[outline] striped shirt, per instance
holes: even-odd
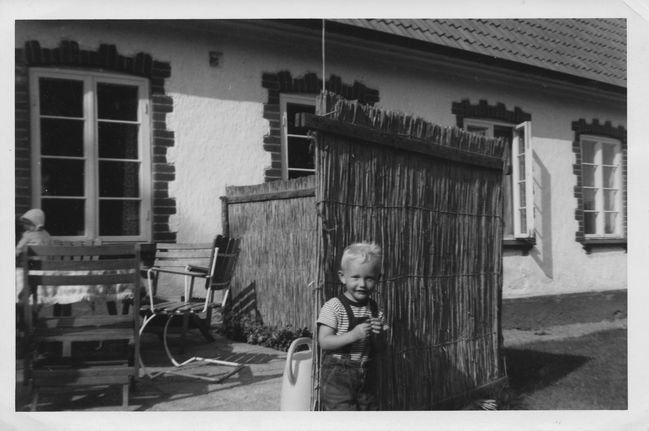
[[[340,300],[335,297],[326,302],[322,308],[317,323],[334,329],[336,335],[341,335],[349,332],[349,319],[344,307]],[[349,359],[357,361],[363,361],[369,359],[370,337],[352,343]],[[371,311],[368,305],[356,306],[352,302],[351,309],[353,314],[356,318],[367,317],[371,317]],[[332,351],[330,354],[335,357],[342,358],[344,354]],[[383,320],[383,313],[379,311],[379,319]]]

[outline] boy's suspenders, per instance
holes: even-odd
[[[347,330],[348,333],[356,326],[366,320],[366,317],[357,318],[353,313],[351,306],[351,302],[344,294],[340,294],[337,298],[343,306],[346,312],[348,318],[349,326]],[[370,309],[371,316],[374,318],[378,317],[378,306],[376,302],[372,299],[368,297],[368,305]],[[349,344],[340,349],[336,350],[336,353],[340,353],[348,358],[351,351],[352,344]]]

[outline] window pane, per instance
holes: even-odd
[[[595,159],[595,148],[596,142],[588,140],[584,140],[582,143],[582,163],[593,163]]]
[[[526,211],[524,208],[519,211],[520,222],[521,230],[522,234],[523,233],[527,232],[527,222]]]
[[[525,157],[524,155],[520,155],[516,158],[518,158],[519,180],[523,182],[526,178],[525,179],[526,174],[525,163]]]
[[[46,155],[71,156],[83,157],[83,134],[84,120],[76,120],[56,119],[42,118],[40,122],[41,128],[41,154]]]
[[[614,167],[603,167],[603,187],[610,188],[616,188],[616,168]]]
[[[596,229],[597,213],[589,212],[585,212],[584,215],[584,233],[587,234],[594,234],[596,233]]]
[[[507,126],[502,126],[494,125],[493,134],[495,139],[496,138],[503,138],[504,142],[510,143],[512,142],[513,132],[514,128]]]
[[[100,197],[139,197],[139,163],[133,162],[118,162],[100,161],[99,166],[99,189]]]
[[[516,150],[518,155],[519,154],[524,154],[525,152],[525,139],[524,128],[519,128],[521,129],[517,129],[515,133],[517,133],[518,137],[518,144]]]
[[[304,125],[305,117],[304,113],[315,114],[315,107],[311,105],[307,105],[292,103],[288,103],[286,108],[287,112],[287,122],[288,120],[287,128],[289,134],[293,134],[306,135],[308,129]]]
[[[41,158],[41,193],[45,196],[84,196],[84,160],[55,159]]]
[[[616,227],[617,213],[605,213],[605,234],[612,234],[616,233]]]
[[[487,130],[489,130],[485,127],[479,126],[468,125],[465,130],[471,133],[477,134],[485,136],[487,135]]]
[[[596,189],[583,188],[583,202],[584,210],[595,210],[596,208]]]
[[[82,117],[83,109],[83,81],[74,80],[51,78],[39,78],[39,84],[40,114],[45,115],[75,117]]]
[[[617,209],[616,206],[616,197],[617,191],[615,190],[604,190],[604,210],[607,211],[614,211]]]
[[[51,235],[58,236],[81,236],[85,234],[84,228],[85,224],[85,211],[83,199],[41,199],[42,208],[46,215],[46,229]]]
[[[99,157],[106,158],[134,159],[138,159],[138,133],[139,125],[135,124],[112,123],[98,122],[98,135]]]
[[[138,89],[136,86],[102,83],[97,84],[97,96],[98,118],[103,119],[123,120],[132,121],[137,121],[138,93]]]
[[[526,186],[525,182],[520,182],[518,183],[519,191],[519,206],[524,208],[527,204],[526,203]]]
[[[588,165],[582,165],[582,178],[583,186],[586,187],[593,187],[595,184],[595,172],[597,168],[596,166]]]
[[[300,177],[310,176],[314,175],[314,172],[304,171],[289,170],[288,173],[288,179],[292,179]]]
[[[617,145],[608,143],[602,143],[602,163],[608,165],[615,165],[615,158]]]
[[[139,217],[140,209],[139,211],[140,201],[134,201],[106,200],[101,200],[99,207],[99,235],[104,236],[139,235],[140,215]]]
[[[513,220],[512,186],[512,175],[508,174],[503,176],[503,204],[504,234],[505,236],[510,237],[514,235]]]
[[[314,169],[314,146],[312,141],[308,139],[292,137],[288,139],[288,164],[290,169],[291,168]]]

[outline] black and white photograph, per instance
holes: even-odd
[[[11,63],[3,66],[8,125],[4,133],[5,236],[14,235],[14,269],[5,251],[6,311],[14,316],[3,374],[7,392],[0,417],[1,429],[76,430],[94,426],[102,430],[169,429],[353,429],[649,430],[649,350],[646,279],[649,208],[649,146],[645,139],[649,68],[649,5],[643,1],[540,1],[355,3],[347,2],[157,2],[1,1],[3,38]]]

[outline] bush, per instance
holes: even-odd
[[[303,337],[307,337],[312,338],[312,333],[306,328],[294,328],[290,325],[281,328],[275,327],[265,326],[257,316],[248,315],[242,316],[229,315],[225,317],[221,331],[224,335],[232,340],[244,342],[255,345],[259,345],[276,349],[282,351],[287,351],[293,341],[298,338]]]

